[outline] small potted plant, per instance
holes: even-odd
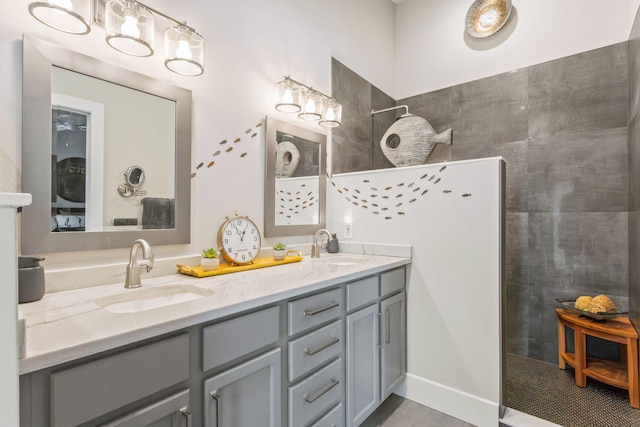
[[[278,242],[272,246],[273,249],[272,254],[273,258],[277,261],[285,259],[287,250],[287,246],[283,243],[282,242]]]
[[[213,248],[209,248],[202,251],[202,256],[200,264],[203,271],[207,271],[216,270],[219,266],[219,262],[218,255],[217,251]]]

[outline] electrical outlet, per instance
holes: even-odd
[[[345,219],[344,228],[344,238],[347,239],[352,239],[353,237],[353,228],[352,221],[349,219]]]

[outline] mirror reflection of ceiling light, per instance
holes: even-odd
[[[342,106],[334,99],[310,87],[290,78],[289,76],[285,76],[284,79],[276,84],[276,110],[289,113],[298,113],[298,117],[304,120],[315,121],[321,126],[330,128],[340,126],[341,122]]]
[[[135,0],[50,0],[46,1],[29,1],[28,10],[32,16],[49,27],[72,34],[88,34],[91,29],[89,22],[93,16],[93,24],[105,28],[106,42],[114,49],[133,56],[144,57],[154,55],[154,27],[156,17],[160,17],[173,24],[165,32],[165,66],[175,73],[188,76],[198,76],[204,73],[204,39],[193,28]]]
[[[511,0],[476,0],[468,10],[465,21],[465,27],[468,34],[473,37],[480,38],[487,37],[499,31],[509,18],[511,13],[512,7]]]

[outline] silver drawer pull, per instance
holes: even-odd
[[[314,348],[308,349],[310,348],[305,348],[303,353],[309,356],[312,356],[326,349],[339,342],[340,342],[340,339],[334,336],[332,336],[328,342],[324,344]]]
[[[332,377],[330,383],[326,385],[312,395],[304,395],[304,400],[308,403],[312,403],[321,397],[332,389],[340,383],[340,381],[334,377]]]
[[[328,306],[316,309],[308,309],[304,310],[304,316],[313,316],[332,309],[337,307],[340,305],[338,302],[332,301]]]
[[[216,427],[221,427],[222,425],[221,403],[221,397],[218,393],[218,390],[214,390],[210,392],[210,394],[211,398],[215,401],[216,407]]]
[[[180,409],[180,413],[186,420],[186,427],[191,427],[192,423],[192,415],[187,406],[184,407]]]

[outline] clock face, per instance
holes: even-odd
[[[261,245],[261,239],[259,230],[253,221],[245,217],[241,217],[237,216],[228,220],[222,224],[218,234],[218,244],[224,257],[227,261],[239,264],[246,264],[252,262],[258,255]]]

